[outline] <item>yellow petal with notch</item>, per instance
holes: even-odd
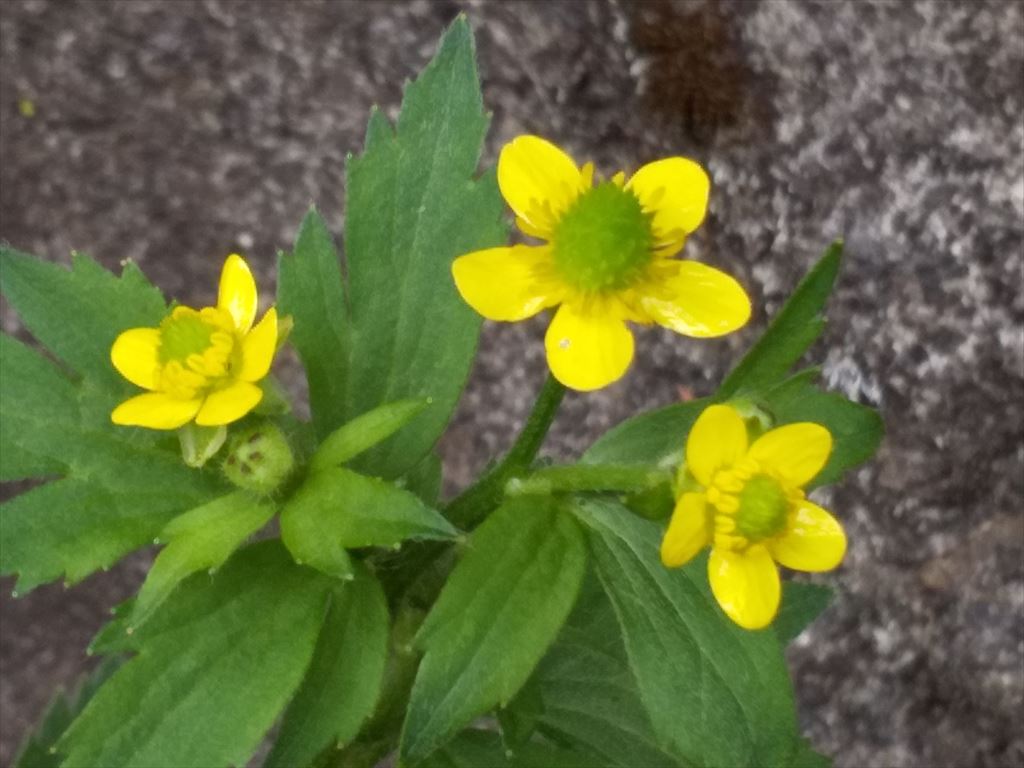
[[[702,411],[690,431],[686,447],[686,460],[688,469],[703,486],[710,486],[715,473],[719,470],[730,467],[743,458],[747,450],[747,433],[744,421],[735,409],[726,405],[712,405]]]
[[[165,430],[177,429],[192,420],[201,407],[201,399],[177,400],[165,394],[153,392],[136,396],[118,405],[110,415],[114,424],[129,426],[139,426],[152,429]]]
[[[248,265],[242,257],[236,254],[230,254],[226,260],[222,272],[219,286],[218,307],[230,315],[239,333],[247,333],[252,326],[257,309],[258,299],[256,284]]]
[[[502,148],[497,166],[497,180],[503,197],[519,218],[527,222],[528,228],[523,229],[532,235],[546,237],[550,235],[558,219],[578,196],[583,187],[584,178],[572,158],[552,143],[536,136],[524,135],[514,139]]]
[[[637,171],[626,184],[638,197],[645,209],[653,213],[653,226],[656,242],[663,245],[672,242],[682,243],[686,235],[697,229],[705,217],[710,189],[710,180],[703,168],[694,161],[680,157],[672,157],[646,164]]]
[[[160,333],[156,328],[136,328],[125,331],[118,336],[111,349],[111,361],[120,374],[137,386],[152,390],[157,388],[159,379],[160,367],[159,357]]]
[[[678,567],[684,565],[700,552],[710,541],[710,531],[704,496],[698,493],[684,493],[678,500],[668,528],[663,539],[660,552],[662,563],[668,567]]]
[[[206,398],[196,417],[196,423],[201,426],[217,426],[229,424],[241,418],[251,411],[262,399],[263,393],[259,387],[251,383],[240,381],[232,383],[221,389],[211,392]]]
[[[560,302],[563,291],[551,277],[552,265],[550,250],[547,246],[533,247],[518,245],[481,250],[458,257],[453,263],[452,270],[456,285],[463,299],[480,314],[489,319],[499,321],[518,321],[529,317]]]
[[[832,450],[832,436],[826,428],[816,423],[801,422],[786,425],[770,430],[756,440],[750,448],[750,457],[758,461],[762,466],[793,485],[803,486],[815,477],[825,465]]]
[[[265,377],[269,372],[277,346],[278,334],[278,321],[276,309],[272,307],[265,314],[261,321],[242,339],[242,363],[238,373],[238,378],[244,382],[255,382]]]
[[[562,304],[548,328],[545,339],[547,357],[551,373],[565,386],[580,391],[592,391],[608,385],[622,377],[632,361],[634,349],[633,335],[622,319],[597,307],[585,310],[569,304]]]
[[[750,299],[738,282],[728,274],[699,262],[684,260],[665,262],[660,271],[662,278],[657,282],[648,283],[639,299],[641,306],[654,322],[683,335],[699,338],[717,337],[733,332],[746,324],[751,314]]]
[[[742,552],[718,548],[713,549],[708,561],[708,576],[713,594],[725,613],[738,625],[751,630],[763,628],[770,624],[778,610],[781,594],[781,586],[778,570],[765,546],[755,545]]]
[[[787,568],[808,572],[819,572],[831,570],[838,566],[844,557],[847,545],[845,533],[841,525],[831,513],[810,501],[804,500],[791,512],[786,532],[765,543],[775,560]]]

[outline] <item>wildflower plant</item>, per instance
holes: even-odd
[[[698,162],[674,156],[605,178],[536,135],[516,138],[502,149],[496,169],[477,171],[486,125],[468,23],[460,17],[446,34],[434,59],[407,89],[396,125],[372,111],[362,154],[348,158],[343,274],[332,235],[315,209],[302,221],[294,247],[278,259],[276,300],[257,321],[260,298],[245,258],[226,257],[216,306],[197,310],[169,303],[130,261],[117,276],[77,253],[69,269],[3,247],[0,287],[36,343],[0,336],[0,479],[37,483],[0,506],[0,571],[17,576],[16,595],[57,579],[70,586],[139,549],[155,547],[155,560],[137,596],[118,606],[88,650],[105,660],[75,696],[61,696],[23,749],[18,766],[220,766],[248,764],[258,749],[264,766],[375,766],[390,755],[402,766],[827,766],[800,734],[783,649],[829,603],[829,587],[790,579],[786,569],[820,572],[839,566],[846,548],[841,507],[829,514],[808,495],[872,456],[883,432],[875,412],[817,387],[818,369],[791,371],[823,328],[822,310],[839,269],[841,244],[832,245],[725,380],[710,395],[637,415],[604,434],[579,459],[561,465],[537,457],[566,388],[586,393],[624,377],[637,349],[629,325],[658,323],[695,340],[730,333],[746,324],[759,292],[715,267],[688,259],[684,241],[702,222],[713,187]],[[474,357],[482,319],[516,321],[553,309],[545,343],[550,373],[512,448],[458,496],[443,500],[437,444],[459,399]],[[307,379],[311,419],[297,418],[271,369],[283,343],[298,351]],[[510,244],[506,202],[528,244]]]

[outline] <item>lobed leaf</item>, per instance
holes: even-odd
[[[333,467],[312,473],[286,503],[280,517],[282,539],[297,560],[339,577],[348,577],[352,566],[345,550],[370,546],[395,546],[410,538],[440,539],[453,537],[458,533],[440,513],[428,507],[416,496],[389,483],[362,475],[341,467]]]
[[[402,735],[401,760],[412,764],[430,754],[477,717],[493,707],[505,705],[520,688],[557,635],[576,598],[586,565],[584,542],[577,523],[548,499],[523,499],[508,502],[493,513],[471,536],[465,556],[457,565],[415,640],[424,653],[413,688]]]
[[[295,565],[278,542],[269,541],[249,547],[232,558],[213,578],[201,573],[189,578],[132,637],[131,644],[139,652],[104,685],[57,745],[66,756],[64,768],[124,765],[181,768],[244,764],[299,684],[312,657],[324,616],[330,581],[315,572]]]
[[[274,506],[243,491],[236,491],[175,517],[162,531],[159,538],[167,544],[156,558],[138,595],[132,615],[132,625],[139,626],[167,598],[181,581],[193,573],[218,567],[250,536],[265,525],[275,512]]]
[[[541,662],[527,686],[509,708],[521,712],[526,692],[526,706],[537,711],[533,714],[537,730],[557,741],[594,755],[605,768],[630,768],[640,765],[650,768],[668,768],[684,764],[660,746],[640,697],[612,605],[595,577],[586,579],[576,606],[555,643]],[[539,702],[529,701],[536,696]]]
[[[81,376],[103,384],[120,393],[131,387],[123,380],[110,363],[109,354],[114,340],[122,331],[134,327],[157,326],[166,313],[166,305],[159,291],[150,284],[133,262],[127,262],[120,277],[115,276],[86,256],[74,253],[70,270],[0,245],[0,289],[17,311],[23,323],[37,339]]]
[[[312,208],[303,219],[292,254],[280,253],[278,264],[278,310],[282,315],[294,317],[294,324],[290,338],[305,368],[313,423],[318,437],[323,439],[346,420],[344,388],[348,373],[349,327],[343,281],[337,252],[327,227],[316,210]]]
[[[822,585],[785,581],[783,585],[783,594],[779,612],[772,625],[782,645],[786,645],[793,640],[823,612],[836,594],[832,588]]]
[[[351,420],[337,429],[325,438],[311,460],[310,465],[313,471],[343,464],[395,433],[418,415],[429,403],[425,400],[417,399],[401,401],[380,406]]]
[[[827,464],[811,483],[812,487],[835,483],[846,472],[872,457],[880,444],[884,434],[884,423],[876,410],[851,401],[839,394],[823,392],[809,383],[816,371],[811,370],[797,374],[763,395],[763,403],[779,425],[802,421],[816,422],[828,428],[833,438],[833,449]]]
[[[311,662],[302,684],[286,711],[274,746],[265,764],[266,768],[310,765],[321,750],[332,744],[344,745],[354,738],[375,707],[380,691],[387,659],[389,615],[384,594],[377,579],[362,566],[355,566],[354,580],[334,586],[330,606]]]
[[[842,241],[836,241],[828,248],[823,256],[804,278],[762,336],[727,377],[716,394],[716,400],[723,401],[742,393],[762,391],[780,381],[822,332],[825,322],[822,313],[838,273],[843,246]]]
[[[530,768],[604,768],[602,763],[589,754],[549,743],[533,741],[521,745],[512,750],[506,749],[499,735],[495,732],[476,729],[467,729],[420,764],[423,768]]]
[[[614,607],[642,699],[662,747],[695,764],[741,766],[783,765],[791,755],[797,735],[795,710],[788,674],[777,638],[772,631],[750,632],[733,625],[721,612],[710,593],[705,574],[706,558],[701,557],[683,569],[666,570],[658,558],[660,527],[635,517],[614,501],[593,499],[577,501],[577,514],[588,530],[588,540],[598,575]]]
[[[198,505],[225,487],[215,474],[183,467],[175,439],[149,431],[115,426],[110,421],[110,410],[132,387],[115,373],[108,357],[116,334],[130,326],[157,325],[165,310],[163,299],[131,263],[118,279],[84,256],[76,256],[70,270],[0,247],[0,285],[31,331],[81,377],[72,380],[64,368],[9,336],[0,334],[0,361],[4,381],[0,393],[0,479],[59,478],[0,505],[0,573],[19,573],[17,589],[22,592],[63,575],[72,583],[148,543],[174,515]]]
[[[89,702],[99,688],[121,664],[121,659],[112,658],[105,660],[83,677],[74,693],[59,691],[44,714],[34,731],[30,733],[21,746],[13,764],[13,768],[59,768],[63,759],[62,755],[57,752],[55,745],[73,721]]]
[[[407,471],[431,449],[450,418],[471,366],[481,320],[457,295],[450,266],[457,255],[504,243],[507,231],[502,219],[504,207],[493,173],[474,179],[488,120],[483,109],[471,30],[462,15],[448,29],[433,60],[407,88],[395,129],[379,111],[371,114],[364,153],[349,160],[347,173],[345,246],[350,304],[350,341],[345,414],[348,419],[384,403],[411,398],[431,398],[435,406],[391,439],[362,457],[354,466],[368,472],[393,478]]]

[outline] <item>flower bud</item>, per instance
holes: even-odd
[[[240,488],[263,494],[273,494],[289,476],[294,466],[294,457],[290,446],[283,432],[271,422],[263,422],[239,431],[231,440],[228,453],[223,465],[223,470],[229,481]]]

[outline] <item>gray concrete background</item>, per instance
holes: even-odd
[[[110,267],[130,256],[170,295],[192,304],[212,300],[221,259],[232,249],[247,253],[269,292],[276,248],[288,246],[306,206],[316,201],[337,233],[343,224],[343,155],[359,149],[367,111],[375,102],[394,114],[404,81],[425,63],[447,21],[464,8],[476,30],[486,101],[495,114],[486,156],[523,130],[545,134],[608,172],[676,152],[702,160],[714,179],[710,218],[688,246],[689,254],[728,269],[749,286],[758,308],[750,328],[724,341],[697,343],[652,330],[639,333],[637,361],[626,380],[596,395],[569,397],[548,446],[554,455],[573,456],[610,425],[637,411],[711,389],[831,238],[845,234],[848,250],[827,333],[812,355],[833,387],[883,410],[890,433],[877,459],[826,498],[848,526],[852,546],[843,568],[822,580],[838,586],[839,600],[797,644],[790,655],[804,724],[811,738],[841,766],[1012,766],[1024,764],[1024,523],[1024,299],[1021,294],[1024,205],[1024,6],[1012,2],[414,3],[71,2],[1,0],[0,16],[0,238],[50,259],[65,259],[71,247],[90,252]],[[82,651],[110,605],[132,592],[144,574],[145,558],[136,558],[71,590],[47,586],[18,601],[0,596],[0,763],[5,764],[57,685],[71,683],[87,663]],[[542,322],[488,327],[466,398],[442,447],[450,486],[459,486],[509,442],[543,376]],[[18,113],[22,97],[37,104],[34,118]],[[19,327],[5,305],[4,329]]]

